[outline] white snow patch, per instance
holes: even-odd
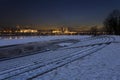
[[[57,45],[61,46],[68,46],[74,44],[72,43],[61,43]]]

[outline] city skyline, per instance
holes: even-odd
[[[0,7],[1,11],[0,16],[0,24],[15,24],[13,25],[20,24],[32,24],[49,25],[64,25],[72,26],[85,25],[96,25],[101,26],[103,21],[112,10],[116,9],[120,9],[120,4],[119,6],[120,1],[118,0],[33,0],[17,0],[19,1],[13,0],[1,0],[0,3]]]

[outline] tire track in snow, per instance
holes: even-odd
[[[0,77],[3,77],[0,79],[10,79],[15,80],[15,79],[19,80],[19,78],[23,78],[23,80],[29,79],[33,79],[37,77],[47,73],[51,71],[56,69],[57,68],[61,67],[67,64],[79,59],[80,58],[84,57],[91,54],[91,53],[95,53],[94,52],[99,50],[100,49],[101,49],[107,45],[110,44],[110,41],[114,40],[109,37],[105,37],[101,39],[104,40],[102,41],[107,43],[95,44],[93,45],[92,43],[91,47],[89,44],[88,47],[80,51],[76,51],[76,52],[68,56],[62,57],[59,58],[61,59],[57,59],[48,63],[44,64],[34,64],[38,66],[33,67],[35,68],[30,67],[32,68],[28,68],[29,66],[19,69],[21,68],[16,69],[18,70],[13,70],[13,72],[10,72],[12,71],[2,74],[0,74]],[[80,46],[78,47],[77,48],[78,48],[82,47]],[[73,47],[75,48],[77,47]],[[26,67],[26,71],[25,69]],[[17,72],[14,72],[15,71]],[[11,74],[13,75],[10,75]]]

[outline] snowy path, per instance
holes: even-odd
[[[46,52],[43,54],[39,54],[26,57],[20,58],[20,59],[22,63],[24,60],[26,65],[22,66],[16,66],[15,68],[0,72],[0,79],[15,80],[24,80],[28,79],[28,80],[40,78],[38,77],[41,76],[60,67],[62,67],[67,64],[80,59],[81,58],[82,58],[95,52],[103,48],[108,45],[115,40],[114,39],[113,37],[101,36],[102,37],[97,37],[91,38],[84,40],[83,40],[80,42],[76,44],[71,45],[67,47],[63,48],[53,51]],[[18,60],[16,59],[15,65],[16,64],[19,59]],[[30,63],[28,60],[30,60],[31,59]],[[19,64],[20,62],[20,61],[18,62]],[[51,56],[52,55],[54,56]],[[37,59],[34,59],[35,58]]]

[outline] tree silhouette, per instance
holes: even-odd
[[[120,35],[120,11],[118,10],[113,10],[113,12],[109,14],[109,16],[105,19],[104,24],[106,30],[109,34],[113,34],[114,33],[116,35]]]
[[[90,30],[91,32],[95,37],[97,34],[97,30],[98,32],[97,26],[93,26],[93,28],[92,26]]]

